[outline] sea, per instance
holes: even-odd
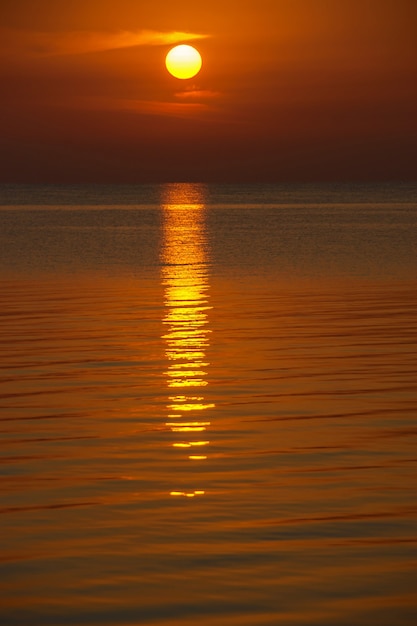
[[[0,624],[12,626],[416,626],[417,615],[417,183],[260,185],[169,184],[153,185],[1,185],[0,194]]]

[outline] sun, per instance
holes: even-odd
[[[181,79],[188,79],[193,77],[200,71],[202,64],[202,59],[200,53],[192,46],[183,44],[176,46],[169,51],[165,59],[167,70],[175,77]]]

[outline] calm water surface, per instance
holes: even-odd
[[[141,187],[2,187],[0,195],[0,291],[1,584],[0,622],[6,626],[122,625],[319,626],[414,626],[417,622],[417,453],[416,342],[417,338],[417,186],[239,186],[169,185]]]

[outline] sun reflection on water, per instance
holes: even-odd
[[[209,303],[209,276],[205,227],[205,186],[196,184],[177,184],[164,187],[162,207],[164,236],[162,254],[162,280],[164,288],[165,314],[163,320],[165,330],[163,337],[168,365],[166,373],[168,388],[174,392],[169,398],[167,426],[176,437],[172,445],[179,453],[186,454],[185,458],[195,463],[207,460],[207,454],[197,454],[197,449],[206,448],[210,442],[206,439],[200,439],[202,432],[206,433],[211,423],[193,416],[194,413],[214,408],[214,404],[206,400],[202,393],[207,387],[207,370],[209,366],[206,355],[210,339],[210,333],[208,312],[212,308]],[[204,495],[205,490],[171,491],[169,495],[191,497]]]

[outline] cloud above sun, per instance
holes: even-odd
[[[168,45],[199,40],[210,37],[206,34],[177,31],[136,30],[136,31],[101,32],[73,31],[64,33],[26,32],[19,31],[11,36],[10,32],[3,36],[3,44],[9,52],[18,46],[20,54],[31,56],[46,56],[82,54],[142,46],[153,46]]]

